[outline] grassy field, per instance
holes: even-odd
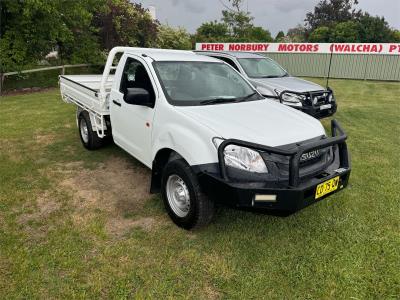
[[[0,101],[0,298],[119,298],[151,298],[246,299],[251,298],[300,299],[398,299],[400,294],[400,207],[399,203],[400,169],[400,84],[356,81],[332,80],[331,84],[339,101],[339,110],[336,116],[348,133],[353,169],[348,189],[286,218],[222,208],[211,225],[201,231],[189,232],[177,228],[167,217],[159,197],[148,194],[149,171],[114,145],[89,153],[81,146],[74,119],[74,107],[61,102],[58,91],[3,97]]]

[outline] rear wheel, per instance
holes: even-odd
[[[79,114],[78,121],[79,132],[81,140],[82,143],[85,148],[89,150],[95,150],[99,148],[103,145],[103,139],[99,138],[96,131],[93,131],[91,121],[89,115],[87,111],[84,111]]]
[[[212,219],[214,212],[214,204],[207,196],[202,193],[196,176],[189,165],[182,159],[169,161],[165,168],[162,177],[162,195],[165,207],[169,215],[175,224],[185,229],[192,229],[201,227],[209,224]]]

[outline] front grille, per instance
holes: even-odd
[[[299,174],[300,178],[305,178],[317,175],[323,172],[333,161],[333,152],[332,147],[328,147],[319,150],[319,155],[303,161],[300,161],[299,166]],[[282,180],[287,180],[289,175],[289,157],[280,155],[263,152],[261,154],[263,158],[267,165],[268,169],[274,173]],[[293,147],[299,145],[297,144],[293,145],[287,145],[279,148],[289,149]],[[312,139],[311,141],[316,140]],[[308,143],[309,141],[305,141]]]

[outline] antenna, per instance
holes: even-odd
[[[330,75],[331,66],[333,54],[333,50],[331,50],[329,64],[327,77],[326,82],[326,88],[328,88],[329,81]]]

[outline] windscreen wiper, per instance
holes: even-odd
[[[260,77],[263,78],[277,78],[281,76],[273,75],[267,75],[265,76]]]
[[[237,99],[238,100],[234,102],[242,102],[246,101],[250,98],[258,94],[257,92],[254,92],[244,97]]]
[[[236,98],[213,98],[215,99],[211,99],[200,101],[200,105],[214,104],[225,103],[234,102],[238,99]]]

